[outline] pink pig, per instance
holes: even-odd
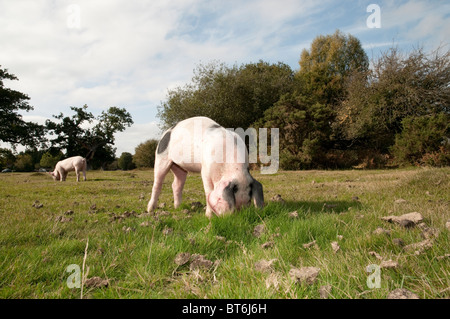
[[[74,156],[58,162],[55,167],[54,171],[49,173],[53,178],[55,180],[65,181],[67,176],[68,172],[75,171],[77,178],[77,183],[79,180],[81,170],[83,173],[84,179],[86,182],[86,159],[80,156]]]
[[[238,134],[222,127],[214,121],[206,117],[193,117],[180,122],[173,127],[164,132],[156,150],[155,158],[154,181],[151,198],[147,207],[148,212],[155,210],[165,176],[171,170],[175,176],[172,186],[175,209],[181,204],[182,192],[188,172],[197,172],[201,173],[206,199],[206,216],[210,218],[215,214],[219,216],[253,202],[256,207],[264,207],[263,186],[250,175],[248,164],[248,152],[242,139]]]

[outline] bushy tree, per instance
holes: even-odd
[[[280,164],[283,169],[302,169],[316,167],[322,162],[321,159],[324,153],[324,145],[327,140],[330,133],[329,121],[332,116],[332,112],[331,108],[319,103],[313,103],[306,97],[302,95],[293,93],[285,95],[271,108],[266,111],[263,118],[255,124],[259,127],[274,127],[279,128],[280,158]]]
[[[127,152],[123,152],[120,157],[118,161],[118,167],[123,170],[128,170],[136,168],[133,162],[133,157],[131,153]]]
[[[79,155],[86,157],[90,165],[95,168],[100,167],[104,168],[106,164],[113,161],[115,157],[114,155],[115,149],[111,146],[115,143],[114,133],[121,132],[133,124],[131,116],[125,109],[116,107],[110,107],[107,111],[103,111],[100,116],[96,117],[90,112],[87,111],[88,105],[81,107],[70,107],[75,113],[72,117],[66,116],[62,113],[54,117],[60,121],[56,122],[47,119],[46,126],[50,134],[57,136],[51,142],[52,146],[56,148],[65,150],[67,157]],[[91,124],[89,128],[85,128],[84,124]],[[96,124],[92,125],[95,120]]]
[[[415,117],[413,116],[404,118],[402,122],[403,129],[402,132],[396,135],[395,143],[392,148],[392,152],[399,163],[440,166],[450,165],[450,115],[445,113],[440,113],[436,115]]]
[[[2,69],[0,65],[0,141],[10,143],[14,148],[18,143],[27,146],[34,147],[44,140],[44,127],[36,123],[23,121],[21,114],[18,112],[23,111],[27,112],[34,109],[28,103],[29,97],[25,94],[15,90],[5,87],[4,80],[19,80],[14,74],[8,73],[8,69]]]
[[[56,154],[54,154],[53,155],[51,151],[46,151],[42,156],[39,163],[41,167],[47,168],[51,168],[52,169],[56,166],[57,162],[61,160],[64,156],[62,152],[60,151],[56,152],[52,152]]]
[[[158,143],[158,141],[153,139],[150,139],[143,143],[140,143],[135,149],[135,153],[133,157],[133,163],[139,168],[152,168],[154,167],[155,159],[155,154]]]
[[[12,151],[8,149],[2,148],[0,148],[0,169],[9,168],[10,170],[13,166],[16,159],[16,158]]]
[[[272,107],[265,111],[264,116],[258,122],[258,127],[278,127],[280,131],[280,164],[282,168],[291,169],[328,167],[327,154],[332,152],[334,148],[346,147],[341,138],[340,127],[331,125],[336,121],[340,102],[347,97],[346,81],[356,70],[365,71],[368,67],[368,59],[358,39],[350,35],[345,35],[337,30],[333,35],[319,36],[314,39],[309,50],[303,50],[299,63],[301,68],[295,75],[294,90],[290,93],[285,95]]]
[[[17,156],[15,161],[14,166],[17,171],[29,172],[34,170],[35,165],[33,159],[31,155],[27,153],[22,153]]]
[[[184,119],[195,116],[208,116],[223,126],[231,128],[246,128],[263,116],[265,110],[272,106],[284,94],[291,91],[293,83],[293,73],[290,67],[284,63],[272,64],[260,61],[256,63],[229,67],[222,63],[215,62],[197,67],[192,82],[184,86],[169,90],[167,100],[160,105],[158,115],[163,123],[163,128],[167,128]]]
[[[313,41],[309,50],[305,49],[301,52],[301,57],[299,62],[300,68],[295,77],[299,79],[302,93],[311,97],[316,102],[326,105],[338,105],[346,96],[345,81],[350,74],[357,70],[366,71],[369,66],[368,58],[359,40],[355,37],[351,35],[346,35],[338,30],[333,35],[319,35]]]

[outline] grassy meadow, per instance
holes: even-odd
[[[200,175],[189,174],[183,194],[183,205],[175,210],[173,206],[171,185],[172,175],[167,176],[160,199],[161,208],[153,214],[145,213],[153,181],[153,171],[87,171],[87,182],[77,182],[73,171],[64,182],[55,182],[45,173],[0,173],[0,298],[320,298],[324,286],[328,292],[321,297],[366,299],[385,298],[395,288],[405,288],[421,298],[450,298],[449,231],[445,223],[450,220],[450,168],[432,169],[414,169],[399,170],[295,171],[281,171],[273,175],[261,175],[256,170],[251,174],[263,184],[266,205],[262,211],[251,207],[222,218],[206,219],[203,206],[192,203],[205,201]],[[407,227],[382,220],[382,216],[406,214],[419,211],[433,235],[429,246],[424,249],[405,249],[408,245],[424,241],[424,227]],[[313,284],[299,283],[290,278],[290,269],[315,266],[321,270]],[[385,261],[397,262],[395,266],[381,267],[380,288],[369,288],[367,265],[380,265]],[[65,270],[71,264],[78,265],[82,271],[81,288],[69,288],[66,281],[72,273]],[[197,268],[193,266],[194,254],[204,255],[203,263]],[[180,253],[189,253],[192,257],[185,264],[179,260]],[[105,285],[88,284],[89,278],[99,277]]]

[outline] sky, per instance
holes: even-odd
[[[33,111],[23,113],[23,120],[42,124],[56,114],[73,115],[69,107],[88,105],[88,110],[96,116],[111,106],[126,108],[135,123],[123,132],[116,134],[116,155],[126,152],[133,154],[137,145],[151,138],[160,138],[158,106],[167,98],[167,91],[191,82],[194,70],[198,65],[214,61],[223,62],[230,66],[263,61],[271,63],[284,62],[295,71],[299,69],[298,63],[302,49],[309,49],[315,36],[335,33],[336,29],[359,38],[369,58],[375,58],[394,44],[406,52],[421,46],[428,52],[440,46],[449,51],[450,43],[450,2],[433,0],[383,1],[251,0],[208,1],[204,0],[95,0],[51,0],[0,0],[0,66],[18,77],[20,81],[5,81],[5,86],[29,95]],[[0,147],[8,146],[0,143]]]

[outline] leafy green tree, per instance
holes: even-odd
[[[57,162],[61,160],[64,156],[62,152],[57,152],[54,156],[51,151],[46,151],[42,156],[39,163],[41,167],[48,168],[53,168],[56,166]]]
[[[33,171],[35,166],[31,155],[27,153],[20,153],[16,158],[16,162],[15,160],[14,166],[17,171],[21,171],[28,172]]]
[[[303,50],[299,61],[300,69],[295,75],[293,84],[294,88],[290,93],[285,95],[272,107],[266,110],[263,117],[257,122],[257,127],[278,127],[280,131],[280,166],[285,169],[296,169],[328,167],[328,154],[336,148],[344,147],[339,126],[333,126],[337,116],[340,102],[348,96],[345,83],[355,70],[367,70],[369,65],[367,56],[364,51],[359,40],[351,35],[344,35],[338,30],[333,35],[319,36],[314,39],[309,50]]]
[[[56,122],[47,119],[46,126],[51,135],[57,136],[51,141],[52,146],[66,151],[66,156],[73,156],[78,155],[85,156],[90,164],[95,168],[100,166],[104,168],[104,166],[115,159],[113,146],[115,141],[114,134],[117,132],[121,132],[133,124],[131,116],[125,109],[116,107],[110,107],[107,111],[103,111],[100,116],[96,117],[90,112],[87,111],[88,105],[81,107],[70,107],[75,113],[72,117],[66,116],[62,113],[53,117],[60,121]],[[91,124],[89,128],[85,128],[87,124]],[[95,121],[97,124],[93,125]]]
[[[8,73],[8,69],[2,69],[0,65],[0,141],[9,143],[14,147],[18,144],[20,144],[33,147],[44,141],[44,127],[36,123],[24,121],[18,111],[23,111],[27,112],[34,109],[28,103],[29,98],[27,95],[15,90],[5,87],[4,80],[19,80],[14,74]]]
[[[331,108],[319,103],[313,103],[306,97],[300,94],[292,93],[284,96],[271,108],[266,111],[263,118],[256,123],[256,127],[276,127],[280,129],[279,144],[280,142],[280,164],[283,169],[304,169],[317,167],[323,162],[322,158],[325,151],[324,145],[327,140],[330,133],[330,129],[329,122],[332,116],[332,112]]]
[[[131,153],[127,152],[123,152],[120,157],[118,161],[118,167],[123,170],[128,170],[136,168],[133,162],[133,157]]]
[[[295,77],[300,81],[301,93],[312,97],[314,101],[326,105],[337,105],[340,101],[346,97],[345,82],[347,78],[353,71],[360,70],[364,71],[368,69],[369,65],[368,58],[359,40],[355,37],[351,35],[346,35],[338,30],[333,35],[319,35],[313,41],[309,50],[303,49],[299,63],[300,68]]]
[[[55,136],[55,138],[50,140],[52,147],[54,147],[65,151],[67,157],[79,155],[86,156],[89,149],[87,142],[89,138],[93,135],[92,130],[87,130],[81,126],[92,123],[94,119],[93,113],[87,112],[88,105],[84,105],[83,107],[71,107],[71,110],[75,112],[75,113],[72,117],[66,116],[62,113],[52,116],[59,121],[57,123],[50,120],[46,120],[46,126],[50,135]]]
[[[154,167],[155,159],[155,153],[157,148],[158,142],[158,141],[154,139],[150,139],[143,143],[140,143],[135,149],[135,153],[133,157],[133,163],[139,168],[145,167],[149,168],[153,168]]]
[[[280,99],[282,95],[291,91],[293,84],[293,73],[290,67],[284,63],[272,64],[261,61],[257,63],[229,67],[222,63],[215,62],[205,65],[201,65],[195,70],[192,82],[184,86],[169,90],[167,100],[160,105],[158,115],[163,123],[163,128],[167,128],[184,119],[195,116],[207,116],[216,121],[224,127],[235,128],[239,127],[246,128],[263,116],[264,112]]]
[[[16,158],[11,150],[4,148],[0,148],[0,169],[9,168],[10,170],[13,166],[16,159]]]
[[[362,71],[368,70],[369,64],[368,58],[359,40],[355,37],[351,35],[347,35],[337,30],[334,34],[328,35],[319,35],[313,41],[309,50],[303,49],[299,62],[300,70],[295,74],[297,93],[308,97],[309,103],[321,105],[327,109],[328,119],[328,126],[325,130],[328,136],[320,141],[320,148],[326,148],[331,151],[335,149],[347,149],[349,144],[343,136],[341,126],[336,124],[336,120],[340,107],[341,102],[347,98],[348,93],[345,85],[351,75],[357,70]]]

